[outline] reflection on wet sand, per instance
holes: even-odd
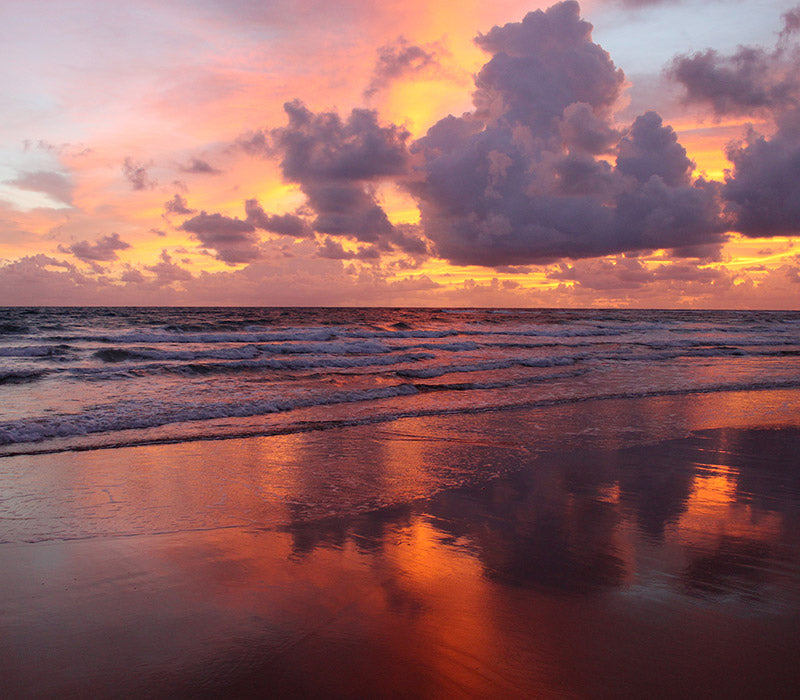
[[[479,559],[486,577],[500,582],[561,594],[625,587],[630,581],[658,573],[667,581],[677,581],[684,572],[708,570],[718,560],[721,578],[732,578],[731,567],[724,555],[769,558],[768,552],[791,549],[797,523],[795,510],[800,492],[800,480],[790,471],[792,483],[776,478],[800,453],[800,440],[794,431],[738,430],[739,447],[716,452],[716,459],[728,462],[711,465],[695,461],[726,442],[726,431],[712,431],[672,443],[613,451],[587,450],[559,456],[545,455],[526,468],[485,483],[448,490],[423,501],[346,518],[307,519],[291,515],[286,530],[291,534],[293,556],[304,556],[321,546],[338,550],[350,542],[361,552],[381,552],[399,531],[421,519],[436,531],[442,543]],[[636,560],[637,552],[650,551],[647,559]],[[767,459],[763,454],[764,445],[772,451]]]
[[[214,478],[192,484],[191,509],[224,508],[226,528],[185,532],[4,545],[1,675],[13,696],[85,695],[391,697],[791,697],[800,680],[796,666],[800,645],[799,430],[712,430],[655,445],[532,453],[497,427],[490,445],[463,426],[421,439],[409,424],[391,440],[386,436],[356,442],[343,433],[313,442],[292,437],[291,450],[278,454],[253,445],[251,468],[236,472],[221,507]],[[385,508],[336,509],[336,488],[398,493]],[[166,502],[163,490],[148,495],[145,461],[136,490],[144,505]],[[453,474],[446,487],[422,497],[409,484],[427,480],[442,484],[441,474]],[[507,466],[489,479],[467,478],[496,460]],[[152,485],[185,486],[184,476],[152,477]],[[319,476],[323,445],[329,479]],[[193,524],[190,511],[180,509],[180,519]],[[311,493],[326,509],[308,505]]]

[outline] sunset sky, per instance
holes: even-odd
[[[711,308],[798,308],[800,304],[800,52],[800,7],[795,0],[598,0],[575,2],[364,0],[138,0],[130,4],[89,0],[5,0],[0,5],[0,104],[0,305],[152,305],[617,306]]]

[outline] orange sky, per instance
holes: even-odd
[[[3,3],[0,20],[13,30],[0,80],[9,101],[5,144],[0,150],[0,304],[140,304],[373,305],[797,307],[800,257],[795,249],[800,222],[796,213],[787,214],[795,229],[759,237],[732,232],[713,252],[676,258],[671,248],[619,247],[611,256],[567,255],[546,260],[540,256],[487,258],[487,264],[460,264],[420,211],[420,197],[408,183],[425,177],[422,156],[412,145],[442,118],[474,111],[475,76],[493,56],[472,40],[497,25],[520,22],[528,11],[549,6],[550,2],[384,2],[377,6],[353,0],[335,6],[311,0],[262,8],[249,2],[143,2],[133,9],[82,0],[57,8],[40,1]],[[637,115],[648,109],[659,112],[695,165],[692,175],[721,183],[732,176],[726,146],[747,136],[748,128],[773,139],[777,111],[721,114],[702,102],[686,103],[679,88],[657,91],[671,57],[715,47],[721,56],[750,43],[779,58],[781,15],[793,7],[782,1],[768,14],[754,1],[743,2],[736,22],[725,15],[725,4],[663,3],[632,10],[617,2],[582,2],[581,16],[595,25],[592,37],[626,74],[625,86],[607,119],[624,139]],[[288,177],[282,162],[288,155],[269,143],[271,132],[288,125],[283,103],[298,98],[312,113],[333,112],[345,120],[354,107],[375,110],[377,124],[405,129],[411,153],[404,174],[359,180],[356,187],[380,207],[393,227],[423,240],[428,252],[423,255],[371,237],[319,230],[309,239],[257,230],[246,234],[250,258],[239,260],[182,225],[202,212],[245,221],[245,200],[256,199],[268,215],[292,214],[313,227],[322,215],[310,195],[315,184]],[[241,145],[255,134],[266,134],[267,146],[258,152]],[[614,166],[616,151],[596,156]],[[183,202],[183,212],[166,209],[173,200]],[[686,16],[698,18],[687,30]]]

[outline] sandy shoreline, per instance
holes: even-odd
[[[380,430],[369,427],[306,435],[0,460],[4,523],[0,580],[0,675],[9,697],[262,696],[371,697],[601,697],[658,695],[662,697],[790,697],[800,681],[795,661],[800,654],[800,433],[795,392],[743,392],[737,395],[619,401],[598,413],[583,408],[397,422]]]

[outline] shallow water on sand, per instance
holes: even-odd
[[[0,674],[11,697],[195,697],[199,695],[238,697],[793,697],[800,678],[800,480],[796,390],[611,401],[501,413],[404,419],[377,428],[365,425],[281,436],[0,459],[4,538],[0,579]]]

